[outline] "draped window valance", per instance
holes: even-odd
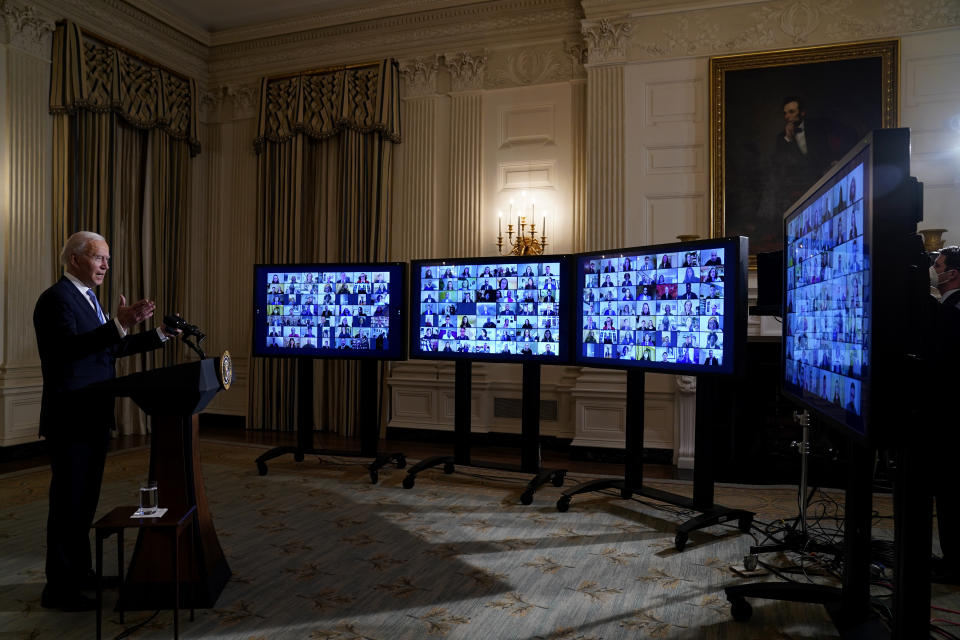
[[[62,21],[57,24],[53,46],[53,69],[50,96],[50,113],[55,114],[73,114],[80,110],[115,113],[130,125],[142,129],[161,128],[175,139],[187,141],[192,156],[200,153],[200,143],[197,134],[197,89],[195,80],[179,75],[84,33],[72,22]]]
[[[399,109],[399,71],[395,60],[385,60],[374,64],[323,71],[309,72],[282,78],[266,78],[262,81],[258,135],[254,142],[257,153],[261,151],[265,142],[283,142],[300,133],[319,140],[333,137],[346,128],[362,133],[377,133],[390,142],[399,143],[401,139]]]

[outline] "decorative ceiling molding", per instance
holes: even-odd
[[[583,66],[588,61],[588,50],[585,42],[581,41],[566,41],[564,44],[564,49],[570,59],[570,63],[577,73],[577,77],[585,77],[585,73]]]
[[[169,26],[206,47],[210,47],[212,43],[211,33],[206,29],[193,23],[162,6],[152,0],[126,0],[124,1],[144,13]]]
[[[766,0],[762,2],[721,2],[707,8],[701,8],[680,14],[663,12],[659,15],[631,16],[634,31],[627,57],[631,61],[641,61],[759,51],[893,36],[960,25],[960,3],[955,0],[879,0]]]
[[[595,64],[614,62],[621,62],[626,60],[631,33],[633,29],[632,23],[625,21],[617,22],[604,18],[596,22],[585,21],[582,25],[582,33],[588,49],[588,63]]]
[[[504,51],[490,52],[486,88],[500,88],[546,84],[566,81],[579,76],[582,71],[582,65],[578,72],[561,41],[546,46],[534,47],[520,47]]]
[[[711,9],[723,7],[761,4],[769,0],[582,0],[581,3],[587,19],[596,20],[605,17],[622,16],[638,17],[676,13],[682,13],[696,10]]]
[[[475,50],[510,40],[529,43],[567,38],[576,35],[582,14],[575,0],[498,0],[443,10],[307,31],[212,48],[210,74],[222,82],[253,74],[262,76],[328,65],[367,61],[387,57],[408,58],[429,56],[441,49]]]
[[[277,36],[250,39],[213,47],[219,55],[229,55],[243,52],[340,36],[355,37],[362,33],[386,31],[427,36],[433,33],[440,35],[482,33],[489,32],[495,34],[501,29],[528,27],[531,23],[554,22],[561,18],[578,19],[583,16],[575,0],[489,0],[484,2],[443,10],[395,16],[376,20],[347,23],[312,29],[305,29]]]
[[[312,15],[286,18],[249,26],[215,31],[210,34],[210,45],[215,46],[223,46],[253,40],[275,37],[310,30],[323,29],[362,22],[394,18],[455,8],[461,5],[472,4],[471,0],[382,0],[379,2],[342,9],[318,12]]]
[[[0,0],[0,42],[9,37],[9,44],[38,58],[49,61],[51,53],[51,39],[55,26],[53,21],[42,15],[31,5],[24,6],[8,0]]]
[[[259,83],[252,83],[227,87],[226,94],[227,99],[232,103],[233,111],[233,119],[246,119],[256,117],[259,107],[261,88]]]
[[[444,54],[443,59],[444,66],[451,73],[452,83],[452,91],[461,91],[478,90],[484,88],[484,76],[487,60],[487,56],[485,52],[475,55],[465,53]]]
[[[409,98],[435,95],[437,91],[437,73],[440,68],[441,55],[434,55],[431,57],[418,57],[411,60],[401,61],[399,67],[400,73],[405,83],[405,97]]]
[[[225,101],[225,91],[221,89],[212,91],[201,91],[198,102],[198,116],[201,122],[207,123],[219,121],[222,108]]]
[[[165,66],[196,79],[201,88],[207,84],[209,48],[191,37],[121,0],[31,0],[31,4],[37,7],[53,20],[66,19],[76,22],[80,26],[140,54],[162,62]]]

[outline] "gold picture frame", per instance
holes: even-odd
[[[755,253],[780,249],[783,212],[816,181],[817,177],[870,130],[898,126],[899,40],[893,39],[711,57],[710,62],[710,227],[712,236],[745,235],[750,237],[750,266],[756,267]],[[790,152],[785,108],[804,113],[804,123],[821,133],[806,132],[803,155],[797,155],[797,143]],[[788,98],[799,98],[796,104],[785,103]]]

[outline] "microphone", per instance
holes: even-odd
[[[188,323],[181,317],[173,315],[165,315],[163,321],[166,326],[173,328],[178,329],[188,336],[196,336],[200,340],[204,339],[205,337],[204,333],[196,326]]]

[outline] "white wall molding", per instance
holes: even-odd
[[[623,62],[627,57],[631,34],[634,28],[631,22],[620,20],[611,20],[603,18],[596,22],[584,21],[582,25],[582,33],[588,49],[587,58],[589,64],[601,64],[613,62]]]
[[[33,9],[7,1],[0,4],[0,138],[0,295],[3,305],[0,324],[0,447],[37,440],[42,382],[32,320],[32,311],[39,293],[51,285],[58,273],[52,273],[52,201],[51,188],[52,118],[48,115],[51,21]]]
[[[7,43],[12,47],[20,50],[44,61],[50,62],[52,35],[55,27],[53,21],[42,15],[31,5],[23,6],[15,3],[11,0],[0,0],[0,43]]]
[[[502,0],[368,21],[354,22],[263,38],[254,38],[213,47],[211,51],[210,73],[219,83],[253,75],[262,76],[332,65],[367,61],[390,56],[403,59],[433,56],[439,51],[475,51],[493,45],[505,50],[504,44],[519,42],[562,42],[577,33],[581,12],[574,0]],[[533,67],[515,66],[513,72],[519,80],[533,72]],[[559,60],[559,54],[551,54],[551,59]]]
[[[441,67],[441,57],[438,53],[432,56],[419,57],[399,61],[400,74],[404,81],[405,97],[409,98],[429,96],[437,93],[437,74]]]
[[[500,133],[499,145],[500,149],[520,145],[547,145],[556,143],[556,124],[555,107],[551,104],[542,104],[538,105],[513,105],[500,109]]]
[[[582,15],[576,0],[497,0],[490,2],[465,4],[448,0],[449,7],[439,6],[437,0],[413,0],[405,2],[397,0],[284,20],[242,28],[228,29],[211,34],[211,45],[225,49],[257,42],[266,47],[276,46],[294,40],[317,40],[346,34],[356,37],[360,31],[416,31],[425,40],[437,40],[446,36],[457,35],[459,40],[484,34],[520,29],[561,19],[575,20]]]
[[[682,469],[690,469],[694,468],[695,444],[696,412],[696,397],[697,381],[695,376],[679,376],[674,376],[676,387],[674,419],[673,447],[674,451],[673,464]]]
[[[474,91],[484,89],[484,77],[487,61],[487,56],[485,52],[473,54],[468,52],[460,52],[458,53],[448,53],[443,56],[443,63],[446,70],[450,72],[452,83],[451,92]]]
[[[450,185],[450,211],[449,256],[466,257],[481,255],[482,222],[483,218],[482,172],[482,95],[478,92],[460,92],[451,96],[450,163],[449,181]],[[473,70],[464,72],[471,78],[477,77]]]
[[[960,26],[960,7],[954,0],[914,0],[907,2],[864,0],[765,0],[669,1],[627,0],[612,2],[584,0],[585,24],[599,24],[602,19],[617,25],[626,19],[632,27],[625,59],[631,61],[649,61],[777,49],[863,40]]]
[[[625,125],[624,70],[622,66],[598,66],[588,68],[587,95],[586,151],[587,155],[586,165],[588,206],[587,210],[588,220],[585,237],[586,250],[598,250],[622,245],[626,228],[625,193]]]
[[[32,0],[33,4],[54,20],[67,19],[75,22],[81,27],[161,63],[179,72],[195,78],[202,88],[207,84],[209,49],[206,44],[199,42],[123,0]]]
[[[569,80],[578,74],[577,67],[561,42],[556,42],[543,46],[527,46],[489,52],[489,69],[486,86],[493,89],[510,87],[547,84]]]

